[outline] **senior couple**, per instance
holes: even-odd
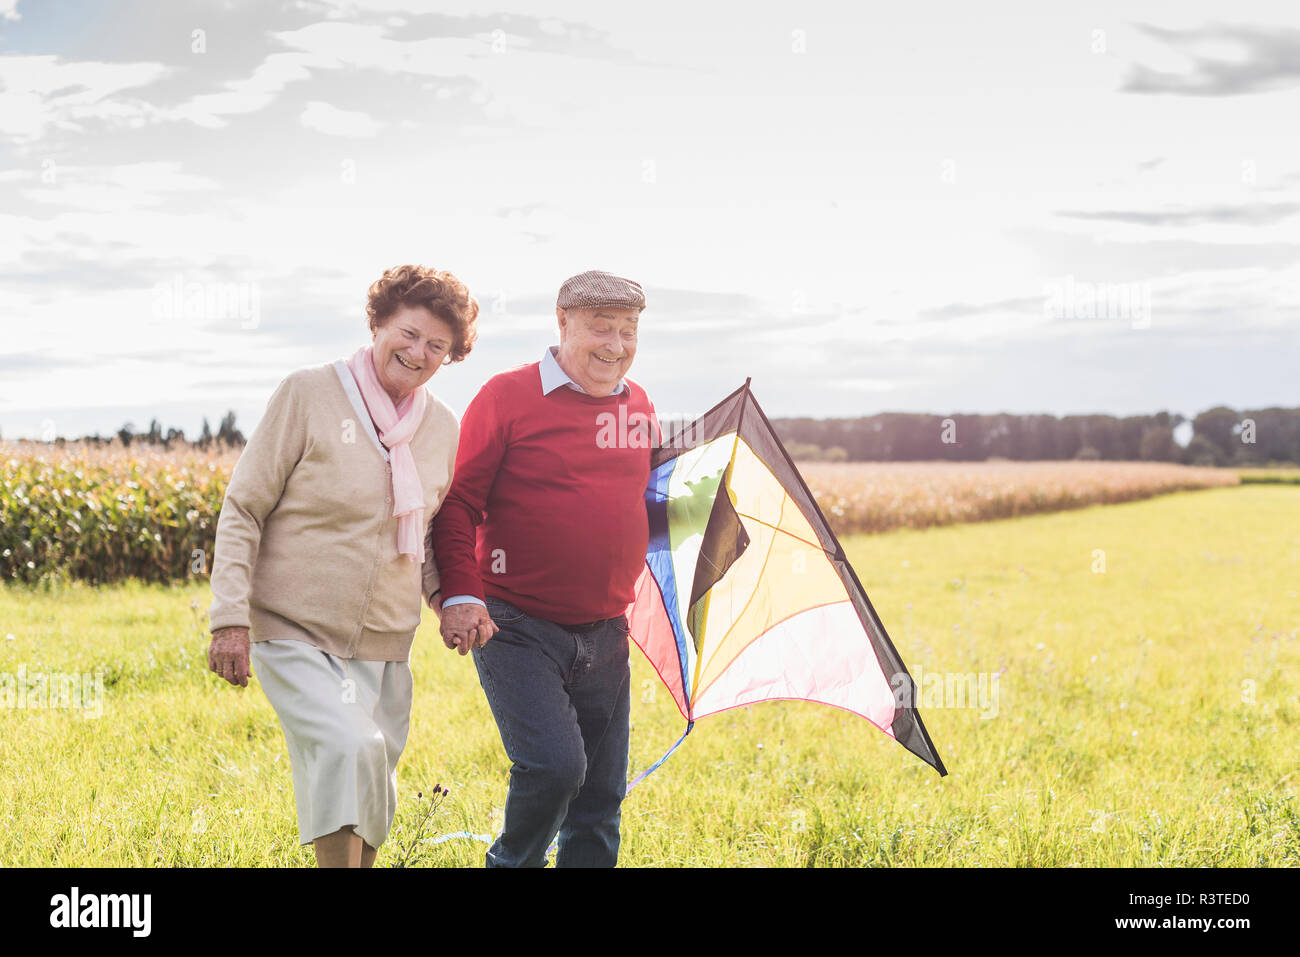
[[[216,530],[209,667],[229,683],[246,687],[252,666],[282,725],[291,759],[300,841],[312,844],[320,867],[370,867],[393,822],[397,798],[395,768],[407,738],[413,688],[408,659],[423,600],[439,615],[443,643],[472,657],[511,764],[503,830],[485,855],[488,866],[541,866],[556,834],[558,866],[614,866],[629,751],[628,607],[649,537],[643,498],[650,455],[643,443],[596,441],[601,414],[655,416],[646,392],[625,376],[636,353],[638,319],[646,301],[638,283],[595,270],[565,280],[555,307],[560,341],[534,362],[488,378],[458,423],[450,409],[424,389],[439,368],[467,357],[475,341],[478,304],[452,273],[410,264],[388,270],[370,287],[366,311],[372,342],[344,361],[294,372],[281,383],[234,469]]]

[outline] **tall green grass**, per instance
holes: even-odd
[[[624,802],[622,863],[627,866],[1294,866],[1300,863],[1297,752],[1300,705],[1300,499],[1290,487],[1252,486],[1173,494],[1152,500],[995,522],[848,539],[848,553],[905,662],[929,672],[998,673],[997,715],[983,719],[978,708],[922,708],[923,718],[951,773],[945,779],[859,718],[826,707],[794,702],[764,703],[702,719],[676,754]],[[7,586],[0,590],[0,670],[105,672],[104,716],[91,720],[72,710],[0,710],[0,865],[311,865],[311,851],[297,845],[289,764],[279,725],[260,688],[233,689],[205,670],[205,586]],[[492,833],[499,824],[509,768],[470,661],[443,648],[430,615],[418,634],[412,661],[416,682],[411,738],[398,771],[403,803],[378,865],[477,866],[485,845],[461,838],[436,845],[428,839],[455,831]],[[651,764],[682,732],[681,718],[643,658],[633,651],[632,772]],[[421,824],[435,782],[451,789],[451,795]]]

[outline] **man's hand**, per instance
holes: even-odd
[[[233,685],[246,687],[251,674],[250,663],[250,638],[249,629],[242,627],[227,627],[214,630],[208,653],[208,663],[210,669]]]
[[[485,607],[477,603],[466,602],[443,607],[440,626],[440,632],[446,647],[457,649],[462,656],[475,648],[482,647],[498,630]]]

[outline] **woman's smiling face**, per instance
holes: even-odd
[[[454,331],[450,323],[436,316],[425,307],[403,305],[380,327],[373,332],[374,365],[381,384],[396,404],[427,382],[445,362],[454,343]]]

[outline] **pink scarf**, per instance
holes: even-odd
[[[417,388],[396,407],[380,382],[374,366],[373,346],[364,346],[346,362],[360,389],[363,399],[382,442],[389,449],[392,469],[393,517],[398,518],[397,535],[397,550],[412,562],[423,563],[425,531],[423,490],[409,442],[422,420],[427,400],[425,388]]]

